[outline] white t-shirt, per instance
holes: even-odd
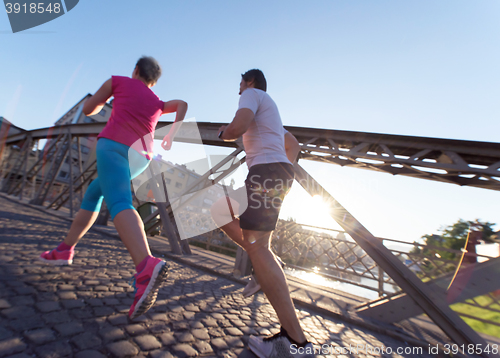
[[[249,168],[254,165],[281,162],[290,163],[286,155],[284,140],[285,130],[282,124],[278,109],[275,103],[267,93],[259,89],[252,88],[248,88],[241,94],[238,109],[244,108],[248,108],[254,113],[255,117],[248,129],[243,135],[243,142],[246,154],[246,161]]]

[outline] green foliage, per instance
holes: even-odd
[[[432,234],[422,236],[426,244],[423,248],[416,246],[410,251],[410,254],[417,254],[426,258],[422,265],[423,269],[428,272],[434,269],[436,265],[431,262],[431,260],[435,262],[441,260],[459,260],[461,255],[460,250],[464,248],[470,227],[474,225],[482,232],[482,239],[486,242],[495,242],[492,238],[494,231],[493,229],[494,223],[475,221],[466,221],[461,219],[454,224],[441,229],[439,235]],[[440,268],[445,272],[454,270],[455,265],[449,264]],[[451,252],[444,250],[438,248],[456,250],[456,252]]]

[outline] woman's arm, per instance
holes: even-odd
[[[109,79],[103,84],[95,94],[85,101],[83,108],[83,112],[86,116],[90,116],[99,113],[107,101],[111,98],[113,94],[112,89],[112,79]]]
[[[162,144],[162,148],[166,150],[170,150],[173,140],[179,129],[185,117],[188,107],[187,102],[180,100],[172,100],[164,103],[163,114],[176,112],[176,117],[174,122],[168,134],[164,138]]]

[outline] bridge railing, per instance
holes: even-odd
[[[328,202],[330,214],[345,231],[321,231],[314,228],[300,227],[290,223],[277,228],[273,242],[274,248],[290,266],[312,271],[322,276],[349,281],[363,280],[363,284],[389,302],[380,305],[399,305],[399,298],[405,295],[416,309],[410,311],[418,315],[421,309],[457,344],[485,344],[484,340],[461,320],[449,307],[450,303],[465,302],[466,307],[480,311],[459,312],[463,317],[478,318],[478,312],[492,313],[480,315],[483,323],[494,324],[499,320],[499,303],[494,291],[500,288],[498,277],[499,260],[493,259],[477,265],[477,270],[458,274],[456,282],[466,281],[467,287],[454,284],[449,290],[463,289],[455,295],[455,301],[446,302],[448,289],[446,283],[451,281],[459,252],[452,260],[429,254],[434,248],[422,249],[421,244],[404,244],[395,240],[377,239],[339,203],[303,168],[297,162],[294,166],[297,180],[311,196],[319,195]],[[348,132],[329,130],[286,127],[301,143],[303,159],[332,163],[457,184],[500,190],[500,143],[486,143]],[[10,136],[2,144],[0,175],[2,182],[1,190],[11,195],[32,198],[31,203],[56,208],[67,206],[72,217],[74,205],[78,203],[78,197],[96,174],[90,159],[82,169],[82,151],[79,139],[85,136],[93,137],[103,129],[104,123],[84,125],[80,124],[40,129]],[[177,135],[176,140],[193,143],[189,133],[196,129],[206,145],[228,146],[236,148],[227,161],[232,166],[244,160],[235,157],[242,149],[238,143],[228,144],[217,138],[218,123],[201,123],[193,128],[188,122]],[[169,225],[172,212],[170,205],[162,204],[158,208],[164,227],[170,230],[169,239],[176,234]],[[213,231],[207,244],[213,248],[226,249],[229,254],[231,248],[221,240],[220,233]],[[35,158],[35,163],[30,162],[36,141],[49,138],[42,157]],[[223,180],[232,171],[221,168],[214,180]],[[69,181],[64,181],[60,175],[67,162]],[[179,242],[171,242],[174,252],[182,254]],[[208,175],[213,174],[212,168],[201,178],[208,183]],[[402,245],[411,245],[402,250]]]

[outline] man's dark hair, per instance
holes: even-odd
[[[143,56],[137,61],[136,67],[138,68],[139,74],[148,84],[152,85],[156,84],[156,83],[161,76],[162,72],[161,68],[158,62],[152,57],[147,56]]]
[[[254,81],[254,87],[261,90],[266,91],[267,89],[267,82],[264,75],[262,71],[258,69],[252,69],[243,74],[242,73],[242,77],[245,82],[249,82]]]

